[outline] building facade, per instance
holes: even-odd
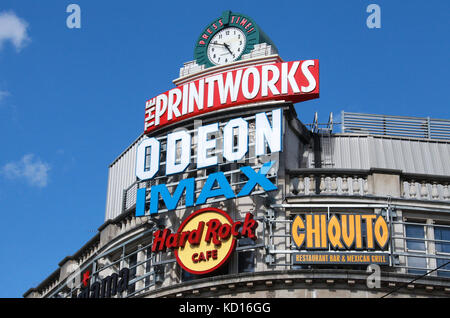
[[[305,124],[298,120],[293,104],[319,97],[318,60],[286,62],[279,56],[276,47],[250,17],[228,11],[208,25],[198,38],[193,61],[185,64],[174,83],[177,87],[146,102],[145,131],[109,165],[105,220],[96,234],[74,254],[63,259],[56,270],[38,286],[27,291],[23,297],[118,297],[371,297],[449,297],[450,290],[450,120],[347,113],[341,113],[341,131],[337,133],[331,116],[327,124]],[[230,59],[220,63],[219,56]]]

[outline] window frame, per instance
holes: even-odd
[[[408,218],[403,222],[404,232],[405,237],[404,242],[405,253],[413,255],[407,255],[406,259],[407,269],[407,274],[419,275],[423,275],[429,271],[429,259],[426,255],[428,254],[429,246],[427,239],[428,239],[427,230],[427,226],[429,226],[426,219],[414,219]],[[423,237],[411,237],[407,236],[407,226],[414,227],[422,227],[423,231]],[[424,259],[425,267],[410,266],[410,262],[412,258],[419,259]],[[408,242],[412,242],[414,243],[419,242],[423,242],[424,248],[423,250],[416,249],[408,247]]]

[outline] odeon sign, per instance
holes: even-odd
[[[180,180],[171,195],[166,184],[153,185],[150,190],[150,214],[155,214],[159,212],[159,202],[160,196],[168,211],[176,209],[182,196],[185,198],[185,207],[197,206],[207,203],[209,198],[221,199],[232,199],[250,195],[254,189],[258,185],[265,191],[277,190],[277,186],[268,179],[267,175],[276,162],[270,161],[265,163],[260,167],[245,166],[239,168],[239,173],[248,179],[238,193],[234,192],[223,171],[209,174],[199,194],[196,198],[196,178],[188,178]],[[235,118],[227,122],[222,128],[216,123],[198,127],[196,137],[196,169],[202,169],[218,165],[218,152],[222,151],[223,158],[227,161],[232,162],[242,160],[249,150],[249,126],[247,121],[242,118]],[[261,156],[282,151],[282,109],[275,109],[270,112],[272,120],[270,121],[264,112],[255,115],[255,157]],[[186,130],[177,130],[167,135],[165,171],[165,175],[171,175],[183,173],[191,163],[192,135]],[[161,167],[159,159],[161,146],[157,138],[152,137],[142,140],[137,148],[136,175],[140,180],[149,180],[155,177]],[[144,216],[147,191],[146,187],[137,190],[136,211],[136,216]],[[216,139],[207,137],[215,133],[222,133],[224,145],[221,149],[217,149]],[[235,136],[238,142],[235,146]],[[208,155],[211,151],[216,154]]]
[[[227,213],[221,210],[211,207],[199,210],[188,216],[183,222],[176,233],[171,233],[170,229],[159,230],[154,233],[152,252],[159,252],[164,251],[168,248],[173,249],[178,263],[183,269],[193,274],[206,274],[212,272],[226,263],[233,251],[236,243],[236,238],[246,237],[255,240],[257,239],[255,232],[258,224],[251,213],[247,213],[244,221],[233,221]]]

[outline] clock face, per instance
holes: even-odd
[[[229,63],[237,60],[242,54],[245,48],[246,44],[246,37],[243,31],[236,27],[228,27],[221,30],[214,35],[211,39],[208,45],[207,50],[207,55],[210,62],[215,65],[221,65]]]

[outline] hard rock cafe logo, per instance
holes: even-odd
[[[159,230],[154,233],[152,252],[163,251],[167,248],[173,249],[178,263],[183,269],[193,274],[204,274],[209,273],[217,269],[226,263],[233,251],[238,238],[245,237],[256,240],[255,230],[258,224],[251,213],[247,213],[244,221],[233,221],[227,213],[221,210],[212,207],[201,209],[190,215],[184,220],[176,233],[171,233],[170,229]]]

